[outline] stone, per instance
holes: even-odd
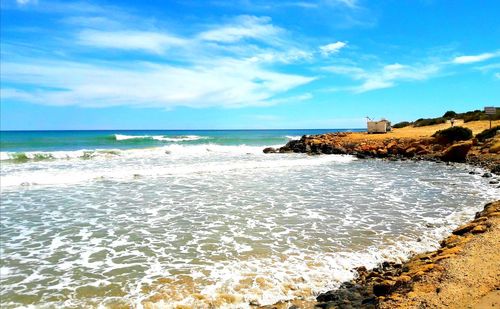
[[[476,223],[470,223],[459,227],[452,232],[452,234],[457,235],[462,235],[472,230],[476,225]]]
[[[492,174],[487,172],[483,174],[482,177],[485,178],[491,178],[492,176]]]
[[[483,233],[487,231],[487,227],[484,225],[478,225],[474,227],[471,231],[471,233],[476,234],[478,234]]]
[[[268,153],[275,153],[277,152],[275,148],[271,147],[266,147],[268,148],[263,149],[263,152],[267,154]]]
[[[468,153],[472,146],[472,142],[470,141],[466,141],[468,142],[463,142],[452,145],[443,151],[442,155],[441,156],[441,160],[448,162],[465,162],[466,157]]]
[[[409,147],[411,148],[407,148],[405,151],[405,153],[406,155],[412,157],[410,156],[414,156],[417,151],[418,150],[414,147]]]
[[[392,280],[385,280],[381,283],[375,284],[373,287],[373,293],[377,296],[383,296],[389,294],[392,290],[396,282]]]
[[[489,148],[489,152],[492,153],[500,153],[500,141],[497,141]]]

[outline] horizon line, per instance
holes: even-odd
[[[293,130],[366,130],[366,128],[301,128],[297,129],[287,128],[282,128],[278,129],[38,129],[30,130],[32,129],[24,130],[26,129],[3,130],[0,129],[0,132],[54,132],[61,131],[59,132],[78,131],[270,131]]]

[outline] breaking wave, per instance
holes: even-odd
[[[133,140],[138,140],[145,139],[161,141],[170,142],[176,142],[193,141],[205,139],[208,139],[208,137],[194,135],[176,136],[150,135],[129,135],[115,134],[114,136],[116,141]]]

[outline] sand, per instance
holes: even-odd
[[[414,285],[411,291],[402,297],[398,297],[396,301],[383,301],[380,308],[500,308],[500,211],[500,201],[496,201],[496,211],[489,215],[488,221],[490,226],[487,232],[468,237],[470,238],[461,249],[459,253],[438,262],[441,270],[427,273]]]

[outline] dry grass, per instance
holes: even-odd
[[[450,127],[450,123],[444,123],[435,125],[420,127],[408,127],[397,129],[393,129],[393,131],[386,134],[378,134],[356,133],[350,135],[350,138],[354,140],[358,139],[381,140],[388,138],[412,138],[429,137],[433,135],[436,131],[445,129]],[[477,134],[490,127],[489,121],[475,121],[471,122],[463,123],[463,120],[455,120],[455,126],[459,126],[466,127],[472,130],[473,134]],[[492,126],[500,125],[500,120],[495,120],[497,121],[492,121]]]

